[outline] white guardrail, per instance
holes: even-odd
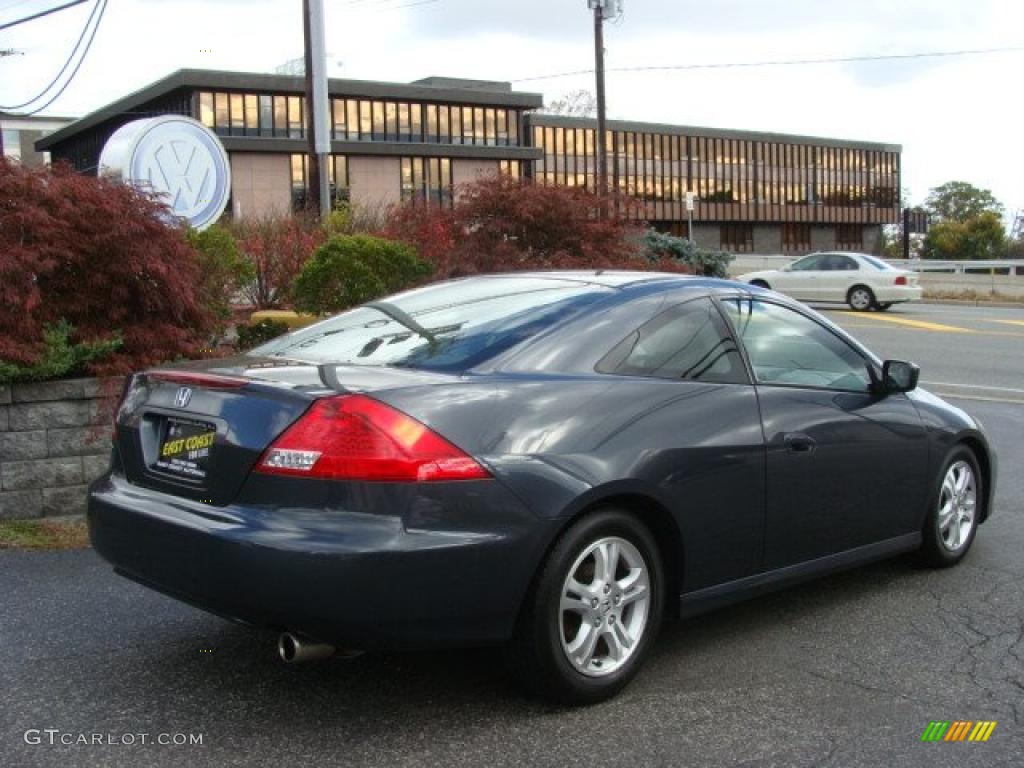
[[[893,266],[919,272],[936,272],[959,273],[988,274],[995,270],[996,274],[1024,275],[1024,260],[981,260],[953,261],[912,259],[908,260],[898,259],[884,259]]]

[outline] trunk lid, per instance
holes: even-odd
[[[367,392],[444,382],[457,377],[445,374],[384,367],[319,365],[245,356],[236,358],[199,362],[148,371],[132,376],[116,418],[116,442],[126,477],[135,484],[222,507],[233,499],[267,446],[321,397],[350,392]]]

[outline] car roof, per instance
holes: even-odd
[[[511,276],[524,278],[560,280],[571,282],[582,282],[615,288],[619,288],[640,283],[648,283],[665,280],[682,281],[698,280],[697,276],[677,273],[631,270],[599,270],[549,270],[519,271],[503,273],[494,273],[472,276],[482,278]]]

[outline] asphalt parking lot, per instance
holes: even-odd
[[[1024,448],[1024,311],[918,305],[862,315],[828,311],[881,355],[916,360],[928,385],[984,421],[1001,455],[996,516],[981,529],[972,551],[959,567],[942,571],[923,570],[902,559],[863,568],[670,626],[638,679],[616,700],[587,709],[561,710],[524,698],[508,683],[495,651],[373,656],[293,667],[278,662],[270,635],[253,633],[143,589],[114,575],[91,551],[47,554],[0,551],[0,764],[14,766],[255,766],[259,765],[494,766],[1019,766],[1024,764]],[[920,736],[931,720],[994,720],[998,723],[987,743],[921,743]],[[161,734],[202,735],[202,745],[140,744],[143,732],[153,741]],[[49,744],[45,728],[72,736],[100,734],[103,744]]]

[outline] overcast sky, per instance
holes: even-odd
[[[615,118],[891,142],[904,146],[904,185],[914,203],[921,202],[931,187],[956,178],[991,189],[1011,213],[1024,207],[1024,51],[983,55],[839,64],[653,72],[609,72],[607,83],[609,116]],[[606,28],[607,67],[729,63],[1024,46],[1024,3],[1019,0],[625,0],[625,16]],[[530,80],[526,78],[587,69],[593,66],[592,28],[584,0],[325,0],[331,76],[406,81],[434,74],[513,81],[514,88],[543,92],[548,100],[592,84],[592,75]],[[301,0],[112,0],[91,52],[74,82],[46,113],[78,117],[177,69],[191,67],[264,72],[302,54]],[[0,49],[16,48],[25,54],[0,58],[0,105],[18,104],[38,92],[59,70],[93,5],[89,3],[0,33]],[[60,4],[60,0],[0,0],[0,23]]]

